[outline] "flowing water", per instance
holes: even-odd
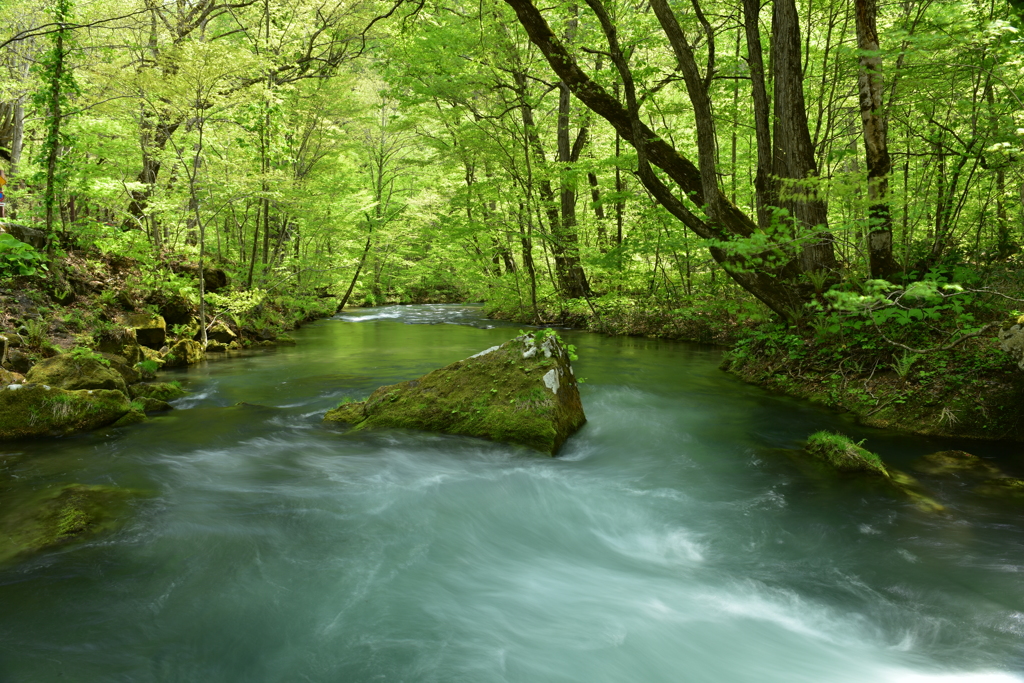
[[[139,426],[56,440],[0,445],[0,474],[30,489],[71,481],[149,489],[122,530],[0,570],[0,682],[96,681],[563,682],[1024,682],[1024,512],[973,495],[971,480],[921,476],[948,514],[930,515],[879,488],[823,475],[781,452],[820,428],[841,428],[901,468],[927,452],[966,445],[860,429],[841,416],[747,386],[717,370],[720,350],[681,343],[563,332],[580,349],[575,368],[589,422],[553,460],[516,447],[457,437],[395,431],[351,435],[320,425],[322,414],[345,397],[362,398],[379,385],[414,377],[508,339],[518,328],[484,320],[476,306],[420,306],[364,310],[313,324],[296,333],[299,345],[165,373],[194,391],[171,413]],[[967,444],[966,449],[1011,468],[1019,446]]]

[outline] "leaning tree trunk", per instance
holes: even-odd
[[[898,272],[899,268],[893,257],[893,241],[891,216],[888,198],[888,183],[891,170],[891,163],[887,145],[887,123],[883,107],[883,88],[882,63],[876,26],[877,0],[855,0],[855,9],[860,69],[858,79],[861,121],[865,146],[868,184],[869,214],[868,252],[871,278],[888,279]]]
[[[584,105],[610,123],[621,138],[632,144],[647,167],[640,166],[638,178],[665,209],[700,237],[714,241],[717,246],[709,248],[711,255],[736,282],[783,318],[793,321],[800,316],[803,305],[811,299],[812,293],[793,279],[794,272],[783,243],[770,245],[764,253],[752,255],[737,242],[754,236],[759,227],[716,187],[714,204],[719,207],[719,214],[713,222],[697,216],[652,167],[659,168],[679,192],[700,206],[708,206],[701,172],[693,163],[640,119],[635,107],[626,108],[619,100],[591,79],[552,31],[540,12],[530,0],[504,0],[512,9],[531,40],[543,53],[550,67]],[[614,42],[616,31],[601,0],[587,0],[587,4],[601,19],[601,27],[610,46]],[[619,70],[632,78],[620,48],[616,47],[610,51],[617,55]]]

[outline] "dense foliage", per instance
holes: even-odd
[[[125,308],[143,309],[173,296],[212,308],[208,315],[238,315],[278,296],[306,295],[353,303],[485,300],[495,315],[535,322],[561,320],[605,330],[779,346],[798,359],[813,352],[906,375],[925,354],[947,352],[1021,306],[1020,244],[1024,241],[1021,19],[1009,5],[958,0],[895,3],[774,0],[764,7],[750,1],[694,0],[688,4],[602,0],[537,7],[524,0],[397,2],[198,0],[174,3],[59,0],[4,5],[0,82],[0,154],[5,160],[8,219],[43,230],[46,243],[37,249],[0,241],[0,278],[39,276],[57,296],[72,290],[62,258],[78,252],[88,261],[130,259],[144,275]],[[204,294],[199,273],[209,267],[227,272],[232,290]]]

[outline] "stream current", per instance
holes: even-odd
[[[948,512],[932,516],[870,484],[824,476],[784,454],[817,429],[841,429],[904,470],[923,454],[956,446],[997,462],[1012,475],[1017,446],[925,439],[860,428],[842,416],[746,385],[718,370],[721,350],[696,345],[564,331],[580,355],[574,366],[589,421],[553,460],[516,447],[467,438],[398,431],[350,434],[320,425],[323,413],[347,396],[359,400],[381,385],[412,378],[511,338],[519,327],[488,321],[474,306],[410,306],[361,310],[306,326],[295,334],[298,345],[162,373],[193,391],[170,413],[138,426],[52,440],[0,445],[0,477],[32,489],[71,481],[146,489],[125,527],[115,533],[54,550],[0,571],[0,683],[65,681],[597,683],[737,683],[806,682],[1007,683],[1024,681],[1024,510],[977,498],[968,479],[918,476]]]

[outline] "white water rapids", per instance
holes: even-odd
[[[36,488],[69,480],[151,490],[122,530],[0,570],[0,682],[91,681],[545,683],[842,683],[1007,683],[1024,681],[1024,512],[974,496],[967,480],[920,477],[949,512],[941,517],[920,512],[910,502],[859,482],[821,476],[780,453],[819,428],[841,428],[904,469],[920,455],[954,445],[1006,463],[1009,447],[926,440],[858,428],[841,416],[744,385],[717,370],[719,350],[682,344],[564,332],[580,349],[575,369],[589,421],[555,459],[469,438],[391,431],[349,436],[319,424],[324,411],[344,397],[362,398],[379,385],[413,377],[506,340],[519,329],[481,320],[475,307],[422,306],[358,311],[297,332],[299,346],[208,364],[175,374],[194,391],[174,412],[140,426],[59,440],[0,445],[0,473]]]

